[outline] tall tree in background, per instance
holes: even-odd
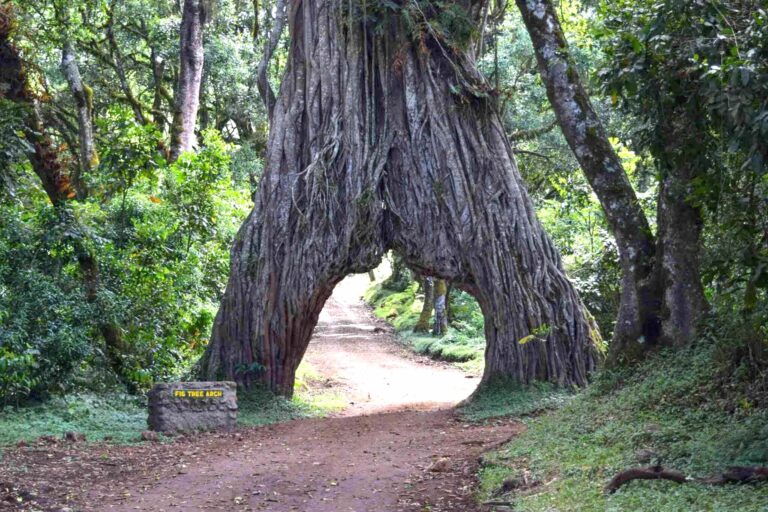
[[[585,175],[599,199],[619,250],[623,275],[620,307],[608,358],[613,362],[641,357],[647,348],[658,344],[680,346],[687,344],[694,338],[697,323],[706,307],[698,262],[701,214],[688,197],[698,164],[695,155],[684,156],[684,150],[692,133],[693,119],[674,108],[665,117],[664,138],[669,143],[660,156],[664,170],[658,204],[658,233],[655,239],[617,154],[612,148],[602,124],[594,110],[571,57],[565,37],[551,0],[516,0],[534,47],[541,76],[559,124]]]
[[[290,13],[291,45],[289,58],[271,128],[265,170],[251,215],[243,225],[232,250],[230,278],[201,367],[204,378],[229,378],[246,385],[259,381],[280,394],[292,395],[296,369],[304,354],[321,309],[337,283],[348,273],[365,271],[377,265],[388,248],[400,254],[408,266],[421,273],[447,279],[476,297],[485,316],[486,360],[483,380],[504,376],[525,384],[539,378],[565,385],[584,385],[596,365],[595,332],[586,317],[583,305],[563,271],[559,255],[541,227],[521,179],[508,142],[492,104],[491,89],[473,64],[474,27],[480,25],[487,1],[376,3],[321,0],[295,2]]]
[[[276,98],[273,90],[269,82],[268,73],[269,64],[278,45],[283,32],[287,16],[287,0],[277,0],[274,8],[275,12],[273,24],[268,36],[265,38],[263,52],[256,71],[256,81],[258,90],[261,97],[270,120],[272,119],[276,102]],[[258,2],[254,2],[254,9],[255,12],[254,16],[258,21]],[[256,33],[254,30],[254,39],[256,39]]]
[[[87,192],[82,176],[90,173],[98,163],[98,157],[96,149],[93,129],[92,108],[92,92],[83,82],[80,72],[73,43],[68,39],[63,43],[61,69],[66,79],[75,102],[77,114],[79,142],[79,168],[72,181],[81,199]]]
[[[31,89],[20,54],[11,40],[12,30],[15,25],[13,9],[7,4],[0,4],[0,93],[0,97],[23,106],[28,114],[23,135],[34,149],[28,156],[32,167],[49,199],[61,224],[68,226],[73,235],[76,257],[85,289],[85,298],[90,303],[95,302],[101,285],[101,280],[98,260],[77,220],[67,206],[68,201],[84,195],[76,190],[72,182],[70,171],[60,158],[59,150],[50,136],[46,125],[41,115],[39,101]],[[105,342],[107,359],[118,377],[125,383],[130,390],[135,390],[126,373],[122,360],[125,349],[119,326],[107,318],[99,319],[98,328]],[[85,94],[76,64],[71,46],[65,44],[62,66],[73,93],[79,110],[87,110],[87,105],[81,106],[78,95],[83,99]],[[88,133],[91,125],[89,119],[79,119],[81,138],[86,137],[86,149],[81,148],[81,153],[86,150],[92,160],[95,154],[92,133]]]
[[[175,161],[181,153],[192,150],[196,144],[195,128],[200,101],[200,94],[204,61],[203,30],[206,19],[206,0],[184,0],[183,12],[180,30],[180,62],[177,87],[174,100],[173,119],[171,129],[171,140],[170,157],[171,161]]]

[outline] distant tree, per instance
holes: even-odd
[[[610,361],[640,358],[648,347],[659,345],[683,346],[694,339],[698,322],[707,307],[699,271],[701,211],[689,194],[702,166],[698,156],[686,151],[693,139],[703,136],[696,130],[697,114],[681,105],[689,100],[681,96],[679,107],[672,106],[659,127],[659,136],[668,142],[656,155],[663,171],[658,203],[658,232],[655,238],[626,174],[591,103],[572,58],[552,0],[516,0],[534,46],[541,76],[560,126],[584,173],[600,201],[619,250],[623,274],[620,308],[609,353]]]
[[[196,145],[195,129],[197,124],[197,117],[200,101],[200,94],[203,72],[204,59],[203,38],[203,30],[207,15],[206,0],[184,0],[182,19],[180,29],[180,62],[178,80],[174,101],[173,120],[171,128],[171,140],[170,157],[171,161],[175,161],[181,153],[192,150]]]

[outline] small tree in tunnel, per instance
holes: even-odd
[[[584,385],[597,360],[596,334],[572,285],[565,276],[558,253],[542,229],[516,167],[509,144],[493,106],[493,91],[474,67],[475,30],[488,6],[487,0],[385,2],[295,1],[290,9],[291,46],[289,59],[274,113],[264,173],[254,209],[242,227],[232,250],[230,278],[201,367],[204,378],[231,378],[246,386],[258,380],[280,394],[292,395],[296,368],[302,359],[320,311],[335,286],[345,275],[374,268],[388,249],[396,251],[413,271],[447,280],[476,297],[484,314],[486,346],[484,381],[499,375],[525,384],[537,379],[568,385]],[[534,342],[519,343],[547,326],[546,335]]]

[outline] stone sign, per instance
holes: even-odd
[[[175,382],[156,384],[148,394],[148,425],[151,430],[164,432],[177,431],[208,430],[223,428],[230,429],[236,426],[237,410],[236,384],[232,382]]]

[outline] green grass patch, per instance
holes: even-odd
[[[731,394],[715,370],[713,346],[700,344],[688,350],[662,353],[633,371],[605,372],[586,390],[574,397],[563,399],[558,409],[536,417],[523,419],[529,429],[501,450],[485,456],[487,463],[480,471],[480,500],[489,499],[506,478],[524,476],[541,484],[502,498],[514,503],[514,511],[612,511],[765,510],[768,502],[768,485],[708,486],[697,484],[680,485],[666,481],[634,481],[610,496],[602,495],[605,484],[619,471],[648,462],[641,462],[640,452],[652,453],[651,463],[658,462],[697,477],[718,473],[730,465],[766,465],[768,461],[768,411],[750,406],[745,400]],[[528,399],[516,398],[508,406],[496,391],[468,406],[466,414],[481,417],[491,411],[528,409]]]
[[[385,288],[379,283],[372,286],[364,293],[364,300],[374,308],[374,314],[378,317],[387,320],[397,331],[412,330],[418,319],[423,305],[423,299],[418,298],[416,294],[419,284],[414,282],[402,292],[393,291]]]
[[[316,408],[298,397],[291,399],[276,395],[263,387],[257,386],[245,392],[238,393],[238,426],[258,426],[317,416],[319,412]]]
[[[85,434],[88,441],[101,441],[106,436],[112,437],[113,442],[124,443],[135,441],[143,430],[147,429],[146,400],[142,397],[120,394],[95,395],[91,394],[78,394],[65,397],[54,397],[43,403],[27,405],[22,407],[6,407],[0,414],[0,445],[7,445],[21,440],[30,441],[44,435],[62,436],[65,432],[72,431]]]
[[[535,383],[529,386],[523,386],[517,383],[500,379],[496,379],[481,386],[473,397],[472,401],[462,407],[460,411],[465,418],[471,421],[480,421],[491,418],[506,416],[527,416],[548,409],[561,407],[575,397],[574,392],[560,388],[548,383]]]
[[[108,436],[113,443],[129,443],[138,441],[141,432],[147,429],[147,410],[145,397],[113,393],[109,394],[80,394],[63,397],[55,396],[42,403],[30,404],[21,407],[7,406],[0,413],[0,446],[11,445],[21,440],[30,441],[44,435],[60,437],[69,431],[85,434],[88,441],[101,441]],[[300,388],[292,400],[280,397],[260,387],[244,392],[238,391],[238,426],[257,426],[303,418],[323,416],[331,412],[342,410],[346,405],[346,400],[339,393],[301,387],[314,378],[311,370],[305,366],[304,373],[300,372],[297,381]]]

